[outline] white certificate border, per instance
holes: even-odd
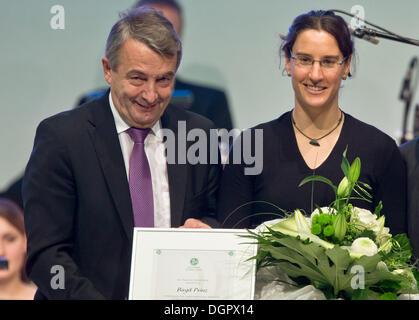
[[[250,253],[248,258],[257,254],[258,247],[256,243],[252,244],[250,239],[244,238],[240,239],[239,235],[249,235],[248,229],[198,229],[176,228],[133,228],[133,241],[131,262],[129,292],[128,300],[133,300],[135,279],[136,272],[142,273],[141,270],[146,269],[147,261],[142,261],[140,266],[136,266],[137,256],[147,249],[157,250],[155,249],[200,250],[236,250],[243,251],[243,244],[247,244]],[[184,234],[188,237],[177,237],[176,242],[171,242],[168,247],[166,241],[163,247],[157,244],[149,243],[143,243],[139,247],[138,242],[141,237],[145,241],[150,242],[150,238],[144,237],[147,234],[159,235],[160,239],[164,239],[164,234],[172,236],[175,234]],[[251,264],[251,286],[250,299],[254,299],[256,275],[256,262],[254,259]],[[221,240],[223,235],[226,238],[218,244],[213,242],[203,235],[215,236]],[[193,241],[184,240],[193,236]],[[231,237],[235,235],[238,237]],[[235,299],[233,296],[231,299]]]

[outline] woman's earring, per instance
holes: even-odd
[[[291,73],[290,73],[284,68],[282,72],[282,75],[285,76],[285,73],[289,78],[291,75]]]

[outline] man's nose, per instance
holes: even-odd
[[[150,104],[154,104],[157,101],[158,97],[157,88],[155,83],[150,81],[146,83],[144,88],[143,89],[142,94],[142,98]]]

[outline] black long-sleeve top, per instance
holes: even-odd
[[[243,144],[243,134],[236,140],[230,153],[229,163],[224,168],[218,199],[218,218],[223,227],[234,228],[252,228],[265,221],[279,217],[271,215],[252,215],[263,213],[281,213],[274,205],[290,213],[299,208],[308,216],[318,206],[329,206],[335,199],[335,195],[331,187],[321,182],[310,182],[300,187],[297,187],[303,179],[313,174],[323,176],[330,179],[336,187],[344,176],[341,166],[343,152],[348,146],[347,157],[350,163],[358,156],[361,160],[361,172],[359,180],[370,185],[373,198],[371,203],[360,200],[350,201],[356,206],[371,210],[373,212],[379,201],[383,200],[383,209],[381,213],[386,216],[385,224],[393,235],[406,232],[406,169],[395,141],[390,137],[374,127],[364,123],[345,113],[345,120],[337,142],[327,159],[314,170],[308,167],[298,148],[291,120],[291,113],[287,112],[277,119],[257,126],[251,129],[252,133],[257,129],[263,129],[263,171],[258,175],[244,175],[244,168],[254,167],[254,164],[246,165],[243,160],[239,165],[231,157],[239,141]],[[247,202],[254,202],[241,208],[230,214],[236,209]],[[254,155],[255,140],[252,139],[252,150]]]

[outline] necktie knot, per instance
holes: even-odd
[[[143,129],[131,127],[131,128],[127,130],[127,132],[130,136],[134,143],[140,143],[144,144],[145,139],[148,134],[150,130],[150,128]]]

